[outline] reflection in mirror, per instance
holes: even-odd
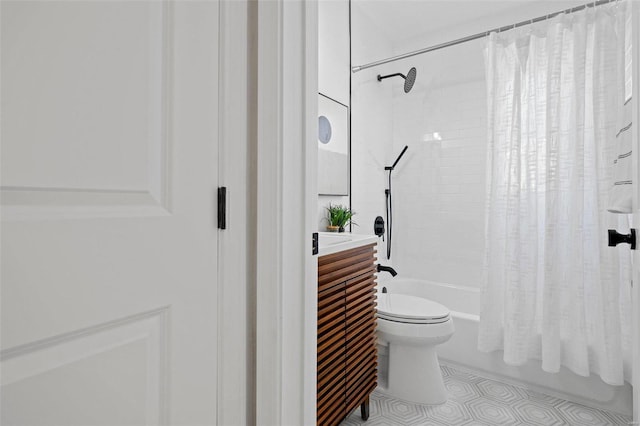
[[[348,195],[349,175],[348,113],[348,108],[344,105],[325,96],[320,93],[318,104],[319,119],[318,124],[318,194],[323,195]]]
[[[319,141],[324,144],[330,143],[332,133],[331,124],[328,118],[324,116],[319,116]]]

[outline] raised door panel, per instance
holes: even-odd
[[[167,2],[121,2],[116,6],[110,2],[52,2],[6,1],[2,3],[1,44],[3,66],[1,80],[2,140],[1,179],[3,216],[5,220],[61,217],[163,214],[168,208],[169,95],[168,90],[170,45],[172,18]]]
[[[59,424],[84,426],[90,425],[161,424],[167,421],[167,383],[168,379],[166,341],[168,308],[158,310],[66,334],[50,339],[4,351],[1,356],[3,372],[1,382],[3,395],[0,408],[1,424],[50,425]]]

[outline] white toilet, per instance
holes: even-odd
[[[386,393],[397,398],[424,404],[441,404],[448,400],[436,352],[436,346],[449,340],[454,332],[454,326],[449,309],[442,305],[424,298],[401,294],[378,293],[378,324],[377,329],[379,344],[388,344],[388,377]]]

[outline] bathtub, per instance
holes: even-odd
[[[479,289],[475,288],[399,277],[388,279],[384,277],[377,286],[380,292],[384,286],[389,293],[399,293],[422,297],[435,301],[450,308],[456,331],[451,339],[438,347],[438,355],[441,362],[462,369],[467,369],[480,375],[529,388],[533,390],[596,408],[613,411],[630,416],[632,412],[632,392],[629,383],[622,386],[611,386],[601,381],[598,376],[585,377],[579,376],[564,368],[557,374],[544,372],[539,361],[533,360],[523,366],[507,366],[502,359],[502,352],[485,353],[478,351],[477,345],[480,305]]]

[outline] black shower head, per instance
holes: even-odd
[[[415,67],[412,67],[409,71],[406,76],[401,73],[396,73],[384,76],[378,75],[377,77],[378,81],[382,81],[384,79],[391,77],[400,76],[405,79],[404,90],[405,93],[409,93],[411,90],[415,82],[417,71]]]
[[[404,89],[405,93],[409,93],[411,90],[415,82],[417,71],[415,67],[412,67],[409,71],[405,79]]]

